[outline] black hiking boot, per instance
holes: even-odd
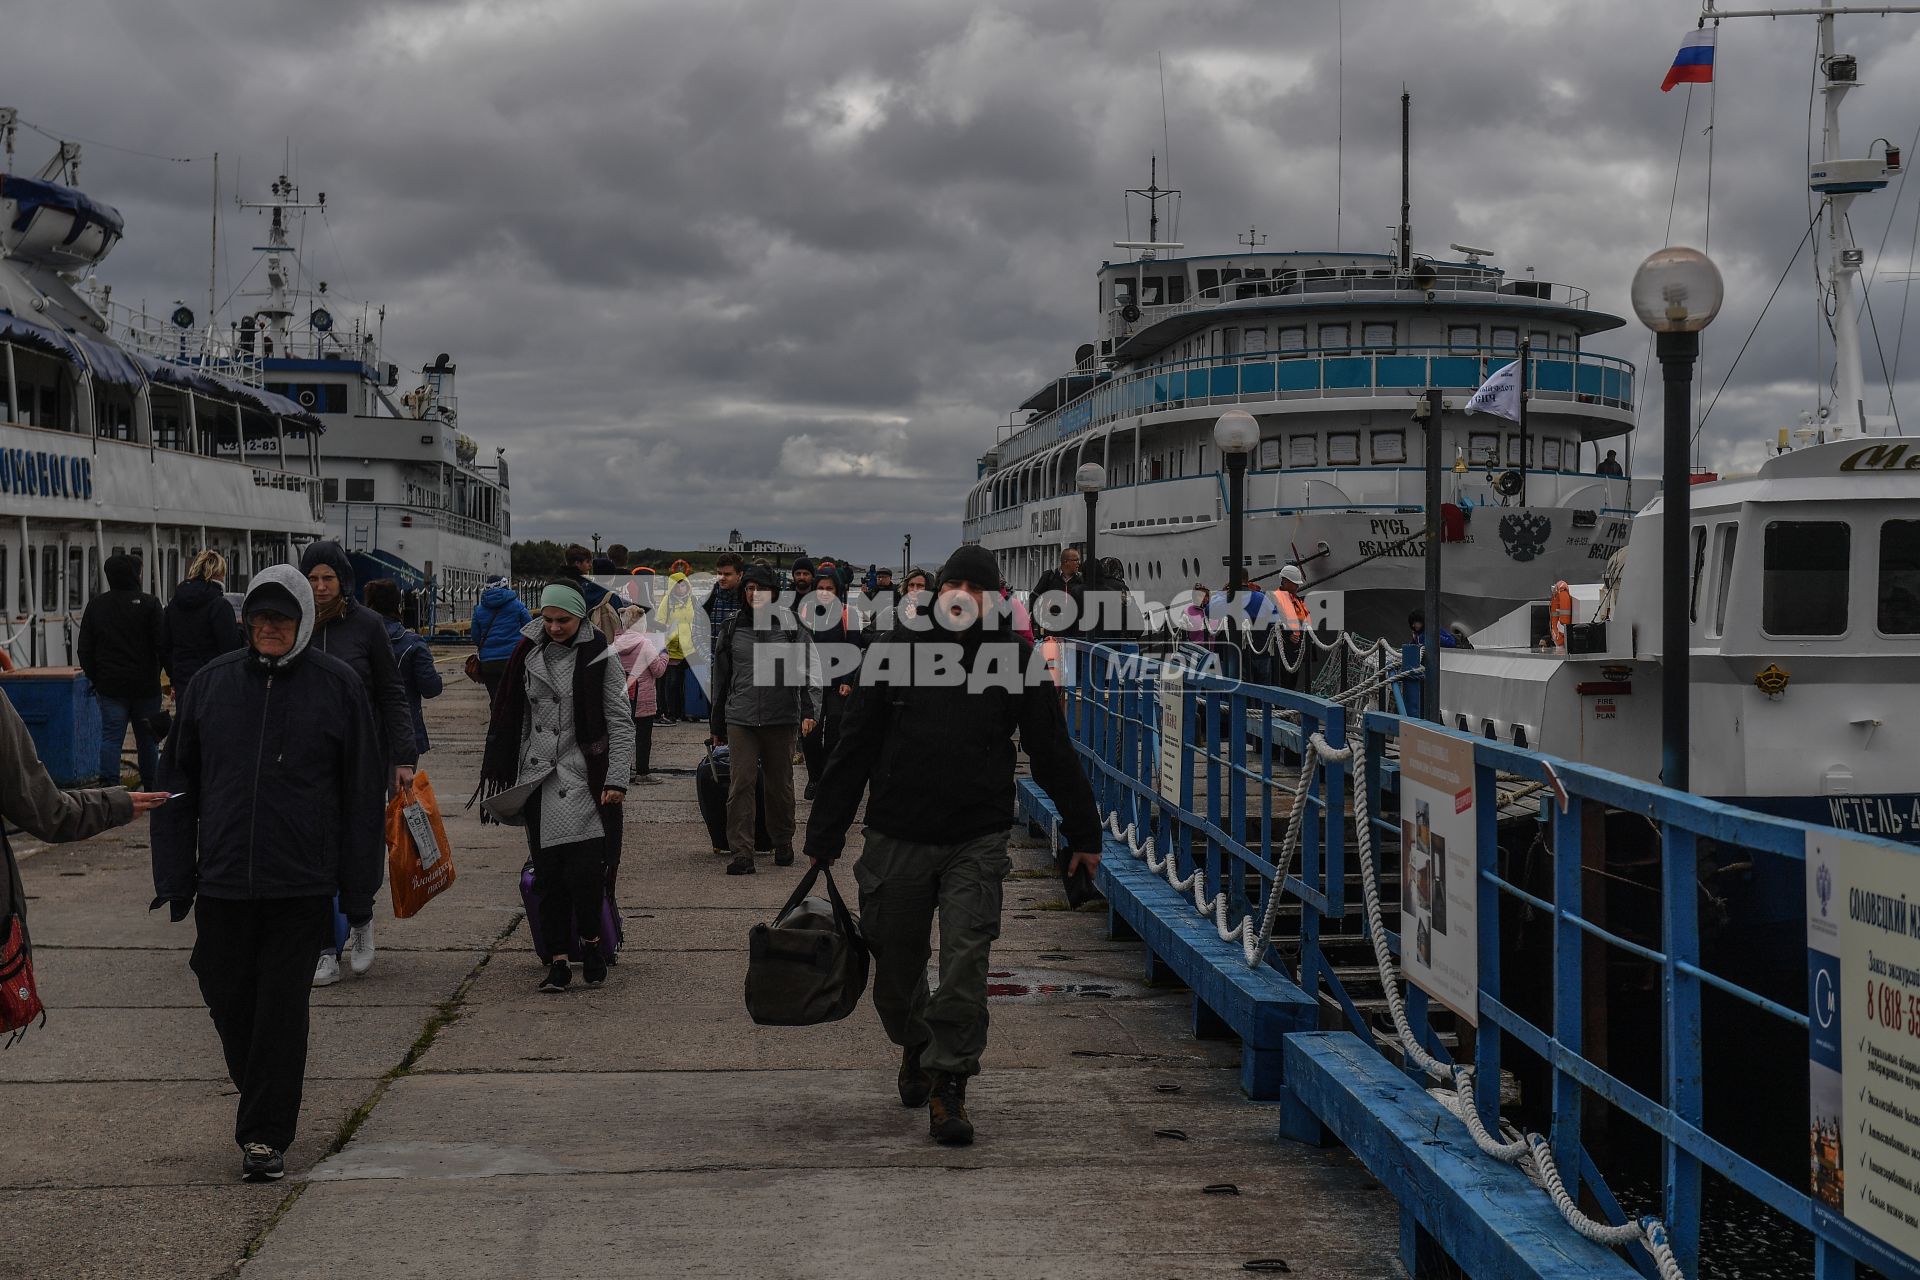
[[[927,1105],[933,1086],[932,1075],[920,1066],[922,1046],[915,1046],[903,1050],[902,1059],[898,1074],[898,1091],[902,1106],[909,1108],[918,1108]]]
[[[581,959],[583,977],[586,987],[597,987],[604,983],[608,975],[608,963],[602,954],[599,942],[587,942],[583,944]]]
[[[749,875],[757,873],[754,859],[750,856],[735,856],[726,868],[726,874],[730,876]]]
[[[954,1146],[971,1145],[975,1132],[965,1107],[965,1078],[941,1073],[933,1076],[931,1093],[928,1100],[930,1136],[941,1145]]]
[[[568,960],[555,959],[551,964],[547,974],[538,987],[539,991],[545,993],[555,993],[567,991],[571,982],[571,970]]]
[[[776,866],[792,866],[795,861],[795,853],[791,844],[779,844],[774,851],[773,860]]]

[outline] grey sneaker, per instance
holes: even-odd
[[[338,957],[332,951],[323,951],[319,957],[312,983],[315,988],[330,986],[338,983],[341,977]]]
[[[345,950],[351,972],[356,978],[368,973],[375,956],[375,948],[372,936],[371,921],[363,925],[352,928]]]

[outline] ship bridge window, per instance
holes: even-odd
[[[1217,297],[1219,284],[1219,273],[1217,269],[1197,269],[1196,274],[1196,287],[1199,295],[1205,297]]]
[[[1495,350],[1508,352],[1517,351],[1519,338],[1517,329],[1509,327],[1492,327],[1489,332],[1490,344]]]
[[[1468,453],[1470,464],[1477,466],[1491,466],[1498,461],[1498,434],[1476,432],[1469,435]]]
[[[1335,432],[1328,434],[1327,462],[1330,466],[1349,465],[1356,465],[1360,462],[1359,449],[1359,435],[1355,432]]]
[[[1478,331],[1477,326],[1465,325],[1450,325],[1448,329],[1448,346],[1456,350],[1470,350],[1476,348],[1479,344]]]
[[[1762,631],[1771,636],[1840,636],[1847,631],[1848,583],[1850,556],[1850,526],[1842,521],[1772,521],[1766,525],[1763,544]]]
[[[1118,309],[1134,302],[1134,280],[1123,278],[1116,278],[1113,283],[1113,306]]]
[[[1165,282],[1166,295],[1165,300],[1170,305],[1176,305],[1185,301],[1186,293],[1186,279],[1184,273],[1167,276]]]
[[[1389,352],[1393,348],[1395,340],[1395,325],[1390,322],[1367,322],[1362,327],[1362,347],[1368,351],[1375,353]]]
[[[1738,530],[1738,522],[1725,522],[1716,526],[1716,550],[1717,578],[1716,601],[1711,635],[1718,636],[1724,634]]]
[[[1267,330],[1263,327],[1248,327],[1243,332],[1242,351],[1248,355],[1263,355],[1267,348]]]
[[[1881,633],[1891,635],[1920,635],[1920,520],[1890,520],[1882,524],[1880,534],[1880,552],[1877,587],[1877,626]]]
[[[1530,434],[1525,441],[1525,459],[1522,463],[1522,447],[1520,435],[1515,434],[1507,436],[1507,465],[1512,466],[1525,466],[1530,468],[1534,466],[1534,438]]]
[[[1289,438],[1289,465],[1293,467],[1313,467],[1318,465],[1318,444],[1317,437],[1312,435],[1296,435]]]
[[[1547,470],[1559,470],[1561,465],[1562,449],[1562,442],[1556,438],[1549,437],[1543,439],[1541,452],[1543,468]]]
[[[1371,438],[1371,449],[1373,460],[1376,464],[1387,464],[1402,463],[1406,462],[1405,436],[1402,430],[1372,432]]]
[[[1294,353],[1303,352],[1307,346],[1307,332],[1305,327],[1284,327],[1278,330],[1277,350],[1282,353]]]
[[[1349,345],[1349,326],[1343,323],[1338,324],[1323,324],[1319,326],[1318,333],[1319,346],[1325,349],[1346,349]]]

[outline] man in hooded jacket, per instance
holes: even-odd
[[[903,1106],[928,1105],[930,1135],[943,1144],[965,1145],[975,1134],[964,1104],[967,1080],[978,1072],[988,1028],[987,980],[990,945],[998,936],[1014,799],[1014,733],[1030,759],[1033,778],[1059,807],[1070,856],[1069,874],[1097,869],[1103,842],[1097,808],[1051,682],[1028,683],[1033,648],[999,621],[991,628],[983,619],[989,600],[998,605],[1002,578],[990,551],[963,545],[939,572],[933,618],[903,624],[874,646],[817,789],[804,849],[816,865],[831,865],[842,853],[847,831],[868,787],[863,852],[854,872],[859,887],[862,930],[874,956],[874,1003],[891,1040],[903,1048],[898,1084]],[[925,654],[967,673],[964,682],[915,680],[922,646],[942,646]],[[926,970],[935,913],[941,930],[938,992],[930,994]]]
[[[156,908],[165,903],[176,923],[193,911],[197,933],[191,961],[239,1095],[235,1140],[243,1148],[242,1177],[254,1182],[278,1179],[298,1123],[309,1033],[308,1003],[315,958],[332,943],[335,896],[351,924],[367,925],[383,870],[382,757],[358,674],[343,662],[311,647],[315,609],[306,577],[284,564],[257,574],[241,606],[248,647],[212,660],[183,694],[161,766],[167,787],[180,796],[158,812],[151,839]]]
[[[318,541],[305,548],[299,568],[307,577],[313,598],[312,648],[346,663],[360,679],[376,725],[380,759],[384,766],[374,799],[383,806],[389,789],[398,792],[410,785],[418,755],[410,701],[382,618],[353,599],[354,575],[347,554],[337,541]],[[370,917],[354,926],[345,950],[356,977],[369,970],[375,954]],[[313,977],[315,985],[326,986],[339,981],[339,956],[330,948],[319,957]]]
[[[488,579],[470,618],[470,635],[476,647],[483,682],[487,688],[490,702],[495,697],[504,671],[521,638],[520,632],[531,620],[531,613],[503,574]]]
[[[79,663],[94,687],[101,710],[100,779],[104,786],[118,785],[121,778],[121,754],[127,727],[133,726],[142,788],[151,791],[157,784],[160,749],[153,723],[162,712],[160,676],[164,634],[162,607],[158,599],[141,590],[141,561],[124,554],[109,557],[103,567],[109,590],[91,599],[83,614],[77,645]]]

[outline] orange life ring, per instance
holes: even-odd
[[[1571,593],[1565,581],[1555,582],[1550,601],[1549,630],[1551,643],[1556,647],[1563,646],[1566,642],[1568,628],[1572,622],[1573,613]]]
[[[4,647],[0,647],[0,673],[14,671],[16,666],[9,653]]]

